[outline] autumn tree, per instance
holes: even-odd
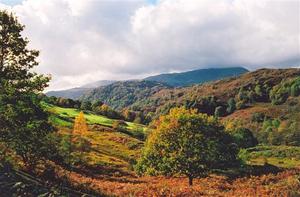
[[[81,111],[77,117],[75,118],[74,125],[73,134],[76,135],[80,135],[78,136],[86,134],[88,132],[88,128],[84,115],[85,114]]]
[[[292,97],[296,97],[300,95],[300,77],[299,77],[295,79],[291,86],[291,88],[290,93]]]
[[[122,114],[125,120],[129,121],[133,121],[135,118],[135,113],[134,113],[127,109],[123,110]]]
[[[84,118],[84,113],[81,111],[77,117],[75,119],[74,126],[72,134],[71,132],[70,141],[71,145],[69,145],[70,149],[70,160],[72,160],[72,163],[82,163],[84,159],[84,153],[89,152],[91,147],[91,145],[90,143],[85,137],[88,131],[88,128],[85,117]],[[68,138],[66,138],[65,140],[67,143]]]
[[[256,85],[254,90],[257,97],[258,98],[262,97],[263,96],[263,92],[261,87],[260,84],[258,84]]]
[[[32,170],[36,163],[47,155],[48,151],[47,136],[54,130],[48,122],[48,114],[42,108],[40,104],[40,99],[37,95],[46,87],[50,78],[33,72],[33,68],[39,64],[36,60],[39,54],[39,51],[28,49],[28,39],[23,37],[22,33],[24,26],[20,24],[15,16],[5,11],[0,11],[0,141],[6,144],[12,150],[22,158],[29,170]]]
[[[213,169],[222,169],[230,166],[236,163],[237,151],[238,151],[230,135],[225,132],[223,127],[216,118],[203,114],[199,114],[194,110],[188,110],[184,108],[172,108],[168,115],[161,116],[156,123],[156,128],[149,136],[147,140],[141,157],[136,166],[137,173],[155,175],[160,174],[164,175],[181,174],[187,176],[189,180],[189,185],[192,185],[194,178],[204,175]]]

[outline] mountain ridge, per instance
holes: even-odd
[[[241,74],[248,72],[248,70],[242,67],[228,67],[226,68],[214,68],[198,69],[184,72],[170,73],[166,73],[147,77],[143,79],[121,81],[121,82],[132,81],[150,81],[159,82],[167,86],[182,87],[193,85],[221,79],[229,77],[238,76]],[[68,98],[75,99],[79,99],[85,97],[84,95],[88,94],[95,89],[115,83],[117,83],[120,81],[108,80],[101,80],[92,83],[86,84],[82,86],[74,88],[64,90],[54,91],[50,91],[45,94],[48,96],[52,96]]]
[[[200,84],[206,82],[217,80],[224,78],[236,76],[249,72],[250,71],[242,67],[228,67],[226,68],[213,68],[199,69],[183,72],[169,73],[156,75],[145,78],[144,80],[162,82],[172,86],[179,87],[188,86],[196,84]]]

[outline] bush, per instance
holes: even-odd
[[[285,102],[289,96],[293,96],[294,97],[300,95],[300,77],[297,77],[297,78],[284,82],[281,83],[281,84],[274,86],[270,92],[270,98],[273,104],[277,105],[281,104]]]
[[[225,113],[225,111],[223,107],[221,106],[217,106],[219,107],[216,107],[214,115],[216,116],[214,117],[222,117]]]
[[[251,121],[254,122],[259,122],[259,123],[264,121],[266,117],[266,115],[264,113],[260,112],[256,112],[252,114]]]
[[[231,97],[228,101],[227,113],[229,114],[233,113],[236,109],[236,103],[234,99],[232,98]]]
[[[256,146],[258,143],[257,139],[255,138],[253,134],[249,129],[245,128],[237,128],[232,134],[233,137],[236,144],[241,148],[248,148]]]
[[[240,101],[236,103],[236,108],[240,110],[241,109],[245,109],[247,106],[245,101]]]

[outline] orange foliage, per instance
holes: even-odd
[[[187,197],[194,196],[207,196],[250,197],[254,197],[258,196],[262,197],[277,196],[296,196],[300,195],[300,183],[299,181],[300,169],[287,170],[276,174],[269,174],[258,176],[253,176],[234,179],[230,179],[223,176],[212,175],[208,177],[195,179],[193,186],[188,186],[188,184],[185,177],[170,178],[162,177],[136,177],[132,174],[114,176],[113,174],[101,175],[89,177],[73,172],[67,172],[61,169],[57,171],[59,176],[63,176],[67,174],[70,182],[77,188],[87,188],[96,192],[103,194],[115,196],[137,196],[141,197],[156,196],[156,197],[163,196],[183,196]]]

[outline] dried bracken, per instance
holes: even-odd
[[[109,195],[120,196],[187,196],[236,196],[251,197],[260,196],[264,197],[275,196],[300,196],[300,169],[293,169],[284,171],[277,174],[269,174],[231,179],[223,176],[213,175],[203,178],[195,179],[193,186],[189,186],[184,177],[169,178],[165,177],[142,177],[138,178],[133,175],[129,175],[117,177],[105,176],[95,178],[89,177],[73,172],[68,172],[60,168],[57,169],[58,176],[66,176],[73,185],[80,188],[86,188]]]

